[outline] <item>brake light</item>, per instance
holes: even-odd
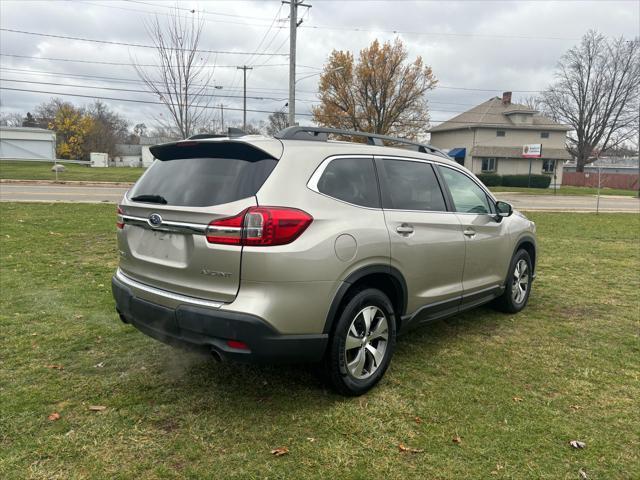
[[[122,216],[124,214],[123,210],[119,207],[117,207],[117,216],[116,225],[117,229],[123,229],[125,224],[124,223]]]
[[[213,243],[255,246],[271,246],[289,244],[300,236],[312,222],[313,218],[305,212],[297,209],[280,207],[251,207],[235,216],[213,221],[209,225],[207,232],[207,242]]]

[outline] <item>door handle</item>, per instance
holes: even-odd
[[[401,235],[409,235],[415,232],[413,226],[403,223],[404,224],[400,225],[396,228],[396,232]]]
[[[470,238],[471,238],[475,237],[476,233],[476,231],[475,230],[471,228],[468,228],[463,231],[463,233],[464,235]]]

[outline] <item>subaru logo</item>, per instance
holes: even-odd
[[[160,226],[162,223],[162,218],[159,214],[155,213],[153,213],[149,215],[148,220],[149,225],[155,227]]]

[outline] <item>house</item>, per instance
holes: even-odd
[[[109,165],[117,167],[138,167],[142,165],[142,145],[136,144],[115,144],[115,153],[112,158],[109,159]]]
[[[511,92],[504,92],[502,98],[495,97],[459,115],[432,128],[430,143],[435,146],[448,152],[450,156],[476,174],[485,173],[494,173],[502,175],[527,174],[544,174],[552,176],[551,184],[561,185],[562,181],[563,162],[572,158],[565,148],[567,133],[572,127],[558,123],[527,106],[511,102]],[[527,156],[528,151],[533,151],[534,155]],[[537,152],[537,145],[541,145],[541,151]]]
[[[24,127],[4,127],[3,125],[0,129],[0,159],[36,160],[51,161],[55,160],[56,156],[56,133],[50,130],[38,128]]]

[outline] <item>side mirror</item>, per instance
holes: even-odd
[[[512,206],[508,203],[503,201],[496,201],[496,209],[497,213],[495,218],[498,222],[502,220],[502,218],[511,216],[513,214],[513,210]]]

